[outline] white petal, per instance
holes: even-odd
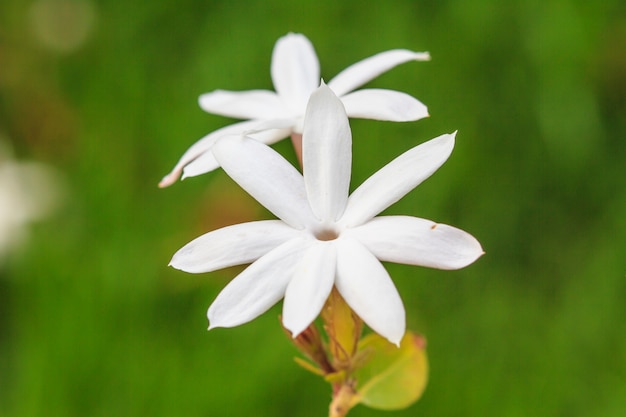
[[[312,44],[304,35],[289,33],[278,40],[275,45],[272,56],[271,69],[271,75],[275,89],[279,96],[288,103],[288,105],[302,111],[311,93],[319,86],[320,78],[319,62]]]
[[[278,129],[272,129],[261,131],[259,131],[246,135],[258,141],[268,145],[275,143],[281,140],[290,136],[294,130],[292,126],[288,128]],[[298,121],[294,120],[294,125]]]
[[[390,277],[380,262],[364,246],[354,239],[342,237],[336,240],[337,250],[337,276],[335,286],[348,304],[361,319],[371,328],[394,344],[398,345],[405,332],[405,313],[402,301]]]
[[[255,139],[264,143],[268,143],[267,141],[260,139],[261,135],[265,133],[272,132],[270,136],[275,135],[275,131],[289,131],[284,135],[288,136],[295,125],[298,121],[294,118],[278,118],[274,119],[270,119],[259,121],[258,124],[247,130],[242,134],[245,136],[249,136],[255,138]]]
[[[306,195],[303,177],[294,167],[272,148],[253,139],[245,137],[226,137],[216,143],[213,149],[213,154],[227,174],[260,203],[278,217],[293,227],[300,229],[314,220]]]
[[[462,268],[472,263],[484,253],[480,244],[474,237],[460,229],[443,224],[438,224],[428,220],[406,216],[382,216],[373,219],[365,224],[346,232],[366,246],[379,260],[448,270]]]
[[[195,239],[176,252],[169,264],[177,269],[192,273],[208,272],[236,265],[245,264],[252,262],[288,240],[300,235],[300,232],[288,226],[280,220],[268,220],[245,223],[229,226],[207,233]]]
[[[248,135],[258,141],[268,144],[272,144],[289,136],[293,130],[291,127],[287,128],[277,129],[269,128],[273,121],[266,122],[263,122],[259,125],[254,125],[254,129],[248,130],[255,132]],[[211,152],[209,151],[202,154],[183,168],[183,174],[181,179],[197,176],[211,171],[219,167],[219,164]],[[260,128],[264,126],[270,130],[259,131]]]
[[[298,263],[292,279],[287,287],[283,304],[283,326],[292,332],[294,338],[307,328],[319,314],[327,299],[333,287],[336,270],[336,251],[334,245],[330,242],[321,242],[317,241],[309,248]]]
[[[357,88],[387,71],[400,64],[410,61],[424,61],[430,59],[430,55],[426,52],[419,53],[407,50],[390,50],[375,55],[358,62],[346,68],[331,80],[328,85],[339,97]]]
[[[310,240],[296,238],[281,245],[265,255],[252,264],[228,284],[220,293],[208,310],[208,318],[210,322],[210,329],[218,327],[233,327],[252,320],[266,311],[283,297],[286,288],[293,274],[296,264],[302,253],[310,243]]]
[[[212,171],[219,168],[219,164],[213,155],[213,154],[210,150],[203,153],[184,167],[183,172],[181,176],[181,180],[201,175]]]
[[[347,113],[349,117],[401,122],[406,121],[413,121],[428,117],[428,111],[426,106],[410,95],[397,91],[381,89],[364,89],[353,92],[341,97]]]
[[[210,93],[204,94],[199,97],[199,105],[206,112],[234,118],[249,119],[271,119],[284,117],[286,113],[283,103],[276,93],[272,91],[262,90],[253,90],[240,92],[219,90]]]
[[[220,138],[225,135],[241,133],[253,127],[260,122],[254,120],[250,121],[245,121],[226,126],[215,131],[205,136],[192,145],[183,155],[172,171],[161,180],[159,187],[166,187],[174,183],[181,176],[184,167],[204,154],[210,151],[215,142]],[[218,165],[211,155],[202,161],[201,168],[194,168],[195,175],[216,169]]]
[[[362,224],[396,202],[435,172],[447,159],[451,153],[454,146],[455,133],[451,134],[445,134],[413,148],[398,157],[374,174],[351,194],[342,221],[344,225],[350,227]]]
[[[351,147],[352,143],[350,128],[345,110],[341,102],[327,86],[323,85],[312,94],[305,114],[302,151],[304,175],[307,193],[313,212],[322,222],[333,222],[340,217],[345,208],[348,197],[351,169]]]

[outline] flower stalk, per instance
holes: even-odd
[[[291,136],[291,141],[299,163],[302,168],[303,163],[302,158],[302,134],[298,133],[292,133]]]
[[[329,408],[329,417],[342,417],[346,416],[349,410],[357,404],[358,404],[357,393],[354,386],[354,381],[347,381],[346,383],[342,384],[334,395]]]

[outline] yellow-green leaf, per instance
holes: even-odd
[[[395,346],[382,337],[376,334],[371,334],[362,339],[359,345],[359,352],[363,352],[367,359],[361,367],[353,373],[357,381],[357,392],[359,402],[373,408],[389,410],[406,408],[420,398],[426,386],[428,375],[428,365],[425,350],[425,339],[421,336],[407,332],[401,342],[400,347]]]
[[[336,367],[343,367],[348,364],[354,352],[361,333],[362,325],[362,321],[351,309],[334,287],[321,313],[329,339],[329,353]]]

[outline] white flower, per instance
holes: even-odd
[[[8,149],[0,141],[0,263],[4,257],[25,241],[28,234],[28,225],[49,215],[56,207],[59,201],[60,182],[57,173],[44,164],[33,162],[18,162],[13,160]]]
[[[295,336],[307,328],[318,315],[334,285],[351,308],[374,330],[397,345],[405,332],[405,311],[398,292],[380,260],[443,269],[460,269],[476,260],[483,252],[479,242],[469,234],[453,227],[410,216],[375,216],[398,200],[432,174],[449,156],[454,145],[454,134],[442,135],[404,153],[371,177],[348,197],[351,171],[351,132],[343,105],[327,86],[322,85],[311,97],[306,113],[303,136],[304,176],[273,149],[253,139],[241,136],[224,138],[216,143],[213,151],[217,160],[230,177],[280,219],[250,222],[226,227],[206,234],[192,241],[177,252],[170,263],[175,268],[194,273],[207,272],[239,264],[253,263],[225,287],[208,310],[210,328],[236,326],[254,319],[284,297],[283,324]]]
[[[302,121],[310,94],[320,85],[320,70],[318,58],[311,43],[304,35],[290,33],[277,41],[272,54],[271,75],[276,92],[265,90],[254,90],[239,92],[219,90],[203,95],[199,98],[200,107],[210,113],[248,120],[230,125],[212,132],[198,141],[186,151],[170,174],[164,177],[158,186],[166,187],[172,184],[182,175],[182,179],[199,175],[216,169],[219,165],[211,151],[216,140],[228,134],[240,134],[249,130],[259,130],[259,124],[277,128],[250,135],[256,139],[268,144],[272,144],[294,133],[302,133]],[[349,117],[394,121],[414,121],[428,116],[427,108],[419,101],[405,93],[383,89],[366,89],[350,92],[399,64],[414,60],[421,61],[431,59],[427,52],[418,53],[407,50],[390,50],[370,57],[348,67],[328,82],[328,86],[341,98]]]

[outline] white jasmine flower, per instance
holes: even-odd
[[[249,119],[217,130],[200,139],[185,152],[171,173],[164,177],[158,186],[166,187],[172,184],[182,175],[183,179],[199,175],[216,169],[219,165],[211,151],[216,139],[229,134],[240,134],[249,130],[258,130],[258,123],[272,121],[274,129],[250,135],[256,139],[268,144],[272,144],[294,133],[302,134],[302,123],[309,96],[320,85],[320,68],[318,59],[312,44],[304,35],[291,33],[277,40],[272,56],[271,76],[276,91],[254,90],[239,92],[219,90],[203,95],[199,98],[200,107],[207,112],[234,118]],[[328,82],[328,86],[340,97],[349,117],[394,121],[414,121],[428,116],[427,107],[414,98],[404,93],[385,89],[367,89],[352,91],[383,73],[398,65],[412,60],[421,61],[431,59],[427,52],[418,53],[407,50],[390,50],[370,57],[348,67]]]
[[[273,149],[253,139],[241,136],[219,140],[213,150],[216,159],[231,178],[280,219],[250,222],[226,227],[206,234],[192,241],[177,252],[171,262],[172,267],[194,273],[207,272],[239,264],[253,263],[223,289],[208,310],[210,328],[236,326],[254,319],[284,297],[283,324],[295,336],[307,328],[318,315],[334,285],[349,305],[370,327],[397,345],[405,332],[405,314],[403,304],[393,282],[380,261],[386,261],[444,269],[462,268],[476,260],[483,253],[480,243],[466,232],[453,227],[410,216],[375,216],[394,203],[427,178],[448,158],[454,145],[454,134],[446,134],[418,146],[401,155],[371,177],[348,197],[351,171],[351,132],[343,105],[328,87],[322,85],[311,97],[306,113],[303,136],[304,176]]]
[[[10,152],[4,144],[0,142],[0,262],[17,247],[24,243],[28,235],[28,227],[30,223],[42,219],[48,215],[56,208],[59,198],[60,184],[57,173],[47,166],[36,162],[18,162],[13,159]]]

